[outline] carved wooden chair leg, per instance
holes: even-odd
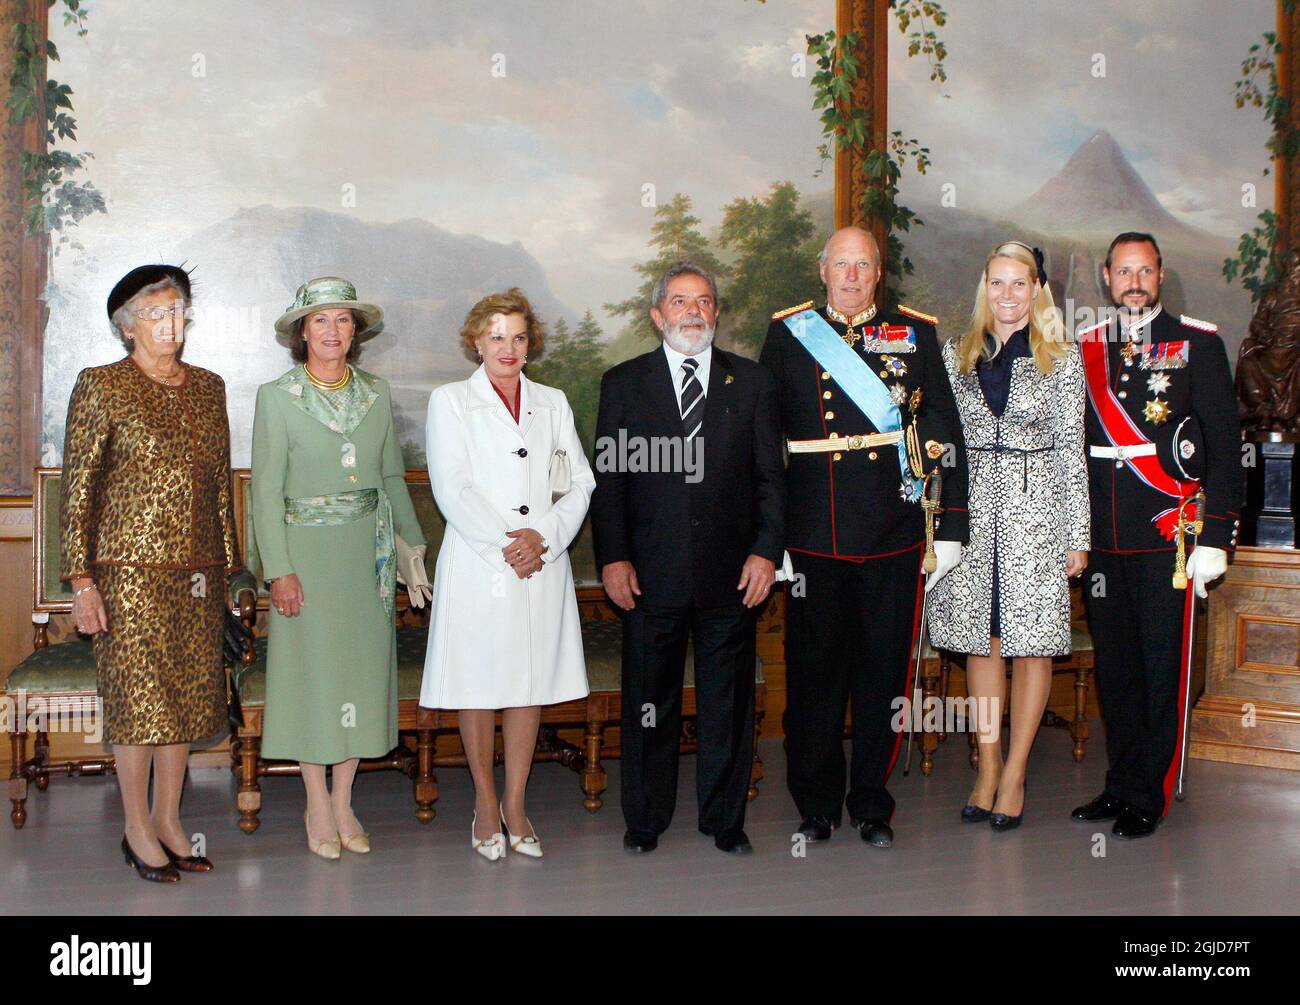
[[[37,790],[43,792],[47,790],[49,782],[49,739],[47,730],[41,729],[36,731],[35,748],[35,771],[34,780]]]
[[[422,823],[430,823],[436,815],[434,804],[438,798],[438,782],[433,770],[433,765],[436,748],[436,737],[434,729],[417,729],[417,770],[414,787],[417,820]]]
[[[950,663],[946,655],[941,654],[939,658],[939,696],[946,709],[949,687]],[[944,725],[939,734],[939,742],[947,742],[946,719],[945,715]]]
[[[932,699],[937,699],[939,678],[938,663],[927,660],[922,662],[921,673],[922,703],[921,712],[932,706]],[[929,776],[935,767],[933,755],[938,745],[938,734],[923,729],[919,736],[920,758],[920,767],[923,775]],[[944,729],[943,718],[941,714],[940,732]],[[915,709],[912,715],[917,715]]]
[[[751,801],[757,798],[759,794],[758,783],[763,779],[765,772],[765,767],[759,752],[759,740],[765,714],[761,709],[756,712],[753,739],[753,749],[750,782],[747,792],[747,800]]]
[[[599,811],[604,804],[601,795],[607,787],[607,774],[602,767],[601,760],[605,723],[598,719],[588,719],[584,734],[585,764],[580,776],[580,786],[585,795],[583,803],[585,809],[592,813]]]
[[[1076,671],[1075,692],[1075,715],[1069,727],[1073,742],[1073,757],[1076,762],[1080,762],[1085,758],[1086,745],[1089,735],[1089,725],[1087,717],[1087,702],[1092,673],[1089,669],[1081,667]]]
[[[26,756],[27,732],[15,730],[10,736],[11,752],[11,768],[9,778],[9,797],[12,805],[11,812],[11,820],[15,829],[22,829],[27,817],[25,804],[27,796],[27,780],[23,771],[23,766]]]
[[[237,807],[240,813],[239,828],[247,834],[253,834],[260,825],[261,791],[258,776],[258,766],[260,750],[260,736],[246,736],[240,738],[240,782],[237,797]]]

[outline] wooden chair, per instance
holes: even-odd
[[[45,792],[51,776],[103,775],[115,772],[114,758],[109,754],[51,762],[49,736],[51,729],[73,727],[83,732],[103,723],[91,640],[65,628],[52,642],[49,631],[51,614],[69,614],[73,604],[70,584],[61,581],[59,509],[62,471],[58,468],[37,468],[34,477],[33,604],[34,652],[12,671],[0,692],[0,700],[16,713],[10,727],[11,768],[8,783],[12,826],[20,829],[26,821],[29,786]],[[242,597],[245,616],[252,617],[252,594]],[[28,757],[28,741],[34,733],[34,752]]]

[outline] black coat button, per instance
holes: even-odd
[[[527,457],[528,452],[526,448],[521,447],[515,452],[519,458],[523,458]]]
[[[518,512],[522,515],[527,515],[529,511],[529,508],[526,504],[519,507]]]

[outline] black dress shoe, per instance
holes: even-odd
[[[968,804],[961,809],[961,820],[965,823],[978,823],[989,819],[992,810],[977,806],[973,804]]]
[[[802,834],[808,842],[819,842],[829,840],[833,830],[837,827],[837,823],[827,816],[810,816],[803,819],[798,829],[798,833]]]
[[[627,831],[624,836],[623,841],[624,850],[631,853],[648,853],[654,851],[657,847],[658,842],[657,835],[651,833]]]
[[[852,821],[852,825],[857,829],[863,841],[877,847],[887,848],[891,846],[894,837],[892,829],[886,821],[878,820]]]
[[[1071,814],[1072,820],[1089,822],[1111,820],[1115,819],[1125,808],[1123,801],[1107,793],[1103,793],[1091,801],[1074,809]]]
[[[1138,838],[1150,835],[1155,831],[1161,820],[1161,816],[1149,814],[1132,807],[1125,807],[1116,819],[1112,829],[1114,835],[1121,838]]]
[[[733,854],[749,854],[753,852],[753,848],[743,830],[722,833],[715,837],[715,845],[719,850]]]
[[[179,856],[174,853],[160,840],[164,852],[173,866],[179,871],[188,872],[204,873],[213,871],[214,867],[212,862],[208,858],[201,856]]]
[[[151,882],[168,883],[174,883],[180,881],[180,876],[175,866],[170,863],[161,867],[150,866],[137,856],[131,848],[125,834],[120,845],[127,864],[134,866],[140,878]]]

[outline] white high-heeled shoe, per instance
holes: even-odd
[[[490,861],[495,861],[504,857],[506,853],[505,836],[499,832],[492,834],[488,839],[480,840],[475,837],[476,813],[472,819],[471,832],[471,848]]]
[[[530,820],[526,817],[526,823],[531,833],[525,836],[515,837],[510,835],[509,829],[506,823],[502,806],[499,803],[499,811],[503,835],[508,837],[510,850],[530,857],[539,858],[543,857],[542,847]]]

